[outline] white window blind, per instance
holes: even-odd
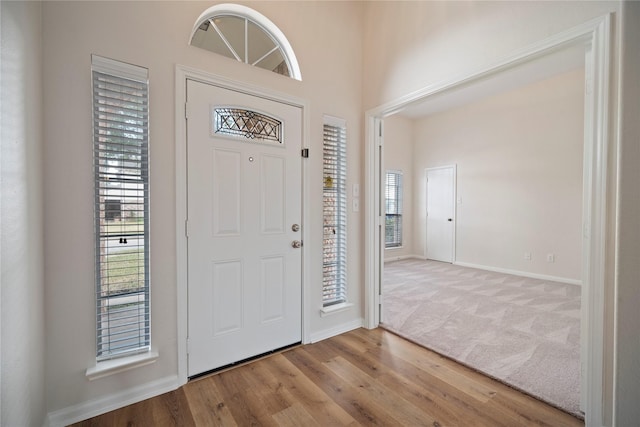
[[[402,244],[402,172],[390,171],[386,173],[385,200],[385,248],[400,247]]]
[[[324,222],[323,241],[323,307],[346,302],[346,216],[347,212],[346,193],[346,128],[342,120],[325,117],[323,153],[323,171],[324,175],[323,196],[323,218]]]
[[[96,291],[97,328],[97,359],[102,360],[148,351],[150,346],[149,229],[148,76],[147,69],[99,57],[94,55],[92,59],[94,169],[95,177]]]

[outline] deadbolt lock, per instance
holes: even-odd
[[[300,229],[300,225],[298,224],[293,224],[291,228],[293,230],[291,231],[298,232]]]

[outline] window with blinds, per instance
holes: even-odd
[[[346,217],[347,213],[346,190],[346,127],[344,121],[335,118],[325,117],[323,144],[323,234],[323,303],[324,307],[346,302]]]
[[[97,327],[97,359],[102,360],[148,351],[150,346],[149,229],[148,83],[148,70],[93,55],[92,60],[94,169],[95,179],[96,289]]]
[[[385,197],[385,248],[402,247],[402,173],[395,171],[388,171],[386,174]]]

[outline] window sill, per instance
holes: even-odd
[[[385,247],[385,250],[392,250],[403,249],[403,246],[401,245],[399,246],[389,247]]]
[[[345,311],[349,309],[353,306],[353,303],[339,303],[341,304],[337,304],[326,307],[324,307],[320,310],[320,314],[322,318],[323,317]]]
[[[144,353],[110,360],[101,361],[96,363],[96,366],[86,369],[86,376],[89,380],[93,380],[108,376],[146,365],[153,363],[157,360],[159,356],[157,352],[148,352]]]

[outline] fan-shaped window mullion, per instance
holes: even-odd
[[[212,26],[229,51],[238,61],[242,61],[238,54],[234,48],[226,37],[221,30],[215,23],[214,20],[210,19],[209,21]],[[219,53],[221,52],[217,52],[215,53]],[[225,55],[223,56],[227,56],[229,55]]]
[[[253,66],[260,66],[256,64],[258,64],[266,58],[270,56],[273,52],[277,51],[280,49],[276,46],[255,61],[250,64]]]

